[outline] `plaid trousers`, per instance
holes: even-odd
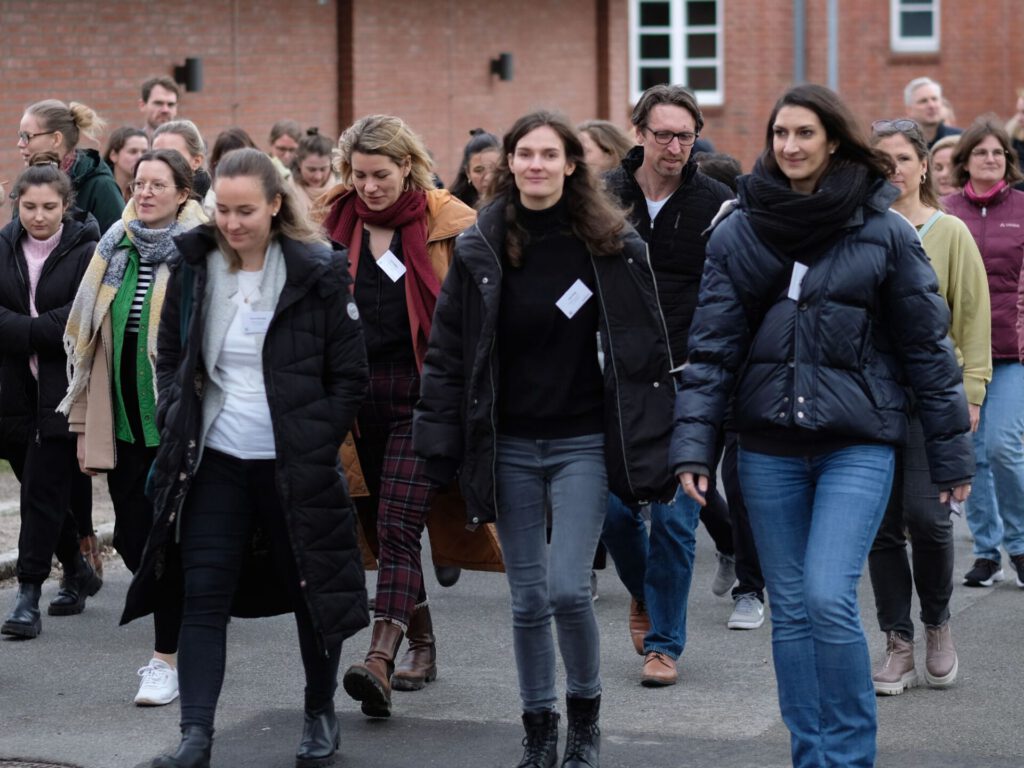
[[[421,539],[430,506],[435,492],[433,486],[422,474],[423,462],[413,451],[412,424],[413,407],[419,396],[420,380],[415,363],[371,363],[368,392],[358,416],[356,446],[370,495],[368,500],[356,500],[362,507],[367,501],[376,506],[376,529],[379,546],[379,565],[374,618],[386,618],[406,628],[416,604],[426,601],[421,560]]]

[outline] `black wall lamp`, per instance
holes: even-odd
[[[186,91],[191,92],[197,92],[202,90],[203,82],[203,62],[201,58],[186,58],[183,66],[174,66],[174,81],[185,86]]]
[[[491,60],[490,65],[490,74],[498,76],[501,81],[511,81],[513,78],[513,54],[506,52],[501,52],[497,58]]]

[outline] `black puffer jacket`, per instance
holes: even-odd
[[[962,378],[948,337],[949,310],[937,289],[937,279],[911,225],[887,208],[898,193],[892,186],[879,180],[848,222],[840,240],[809,266],[797,301],[787,297],[794,262],[766,246],[751,227],[741,189],[740,208],[723,219],[711,234],[699,305],[690,334],[690,363],[682,372],[671,455],[672,468],[712,467],[717,432],[735,386],[734,417],[739,435],[774,435],[781,440],[847,440],[904,444],[911,403],[904,382],[910,385],[925,432],[932,481],[945,487],[974,475],[974,461]]]
[[[658,296],[664,313],[670,340],[673,363],[676,367],[686,361],[687,341],[704,267],[706,242],[702,234],[708,227],[724,201],[734,197],[732,191],[723,184],[701,173],[692,159],[683,168],[680,186],[667,201],[652,225],[644,194],[635,178],[635,172],[643,163],[644,149],[638,146],[631,150],[619,167],[605,175],[606,188],[629,212],[630,221],[649,247],[650,261],[656,275]]]
[[[438,300],[422,375],[421,398],[415,410],[413,438],[416,452],[428,461],[427,475],[438,482],[449,481],[461,464],[460,482],[470,525],[494,520],[496,512],[494,470],[500,352],[495,346],[502,282],[504,235],[504,200],[500,198],[481,210],[477,223],[456,239],[454,258]],[[632,229],[623,235],[623,250],[618,256],[593,258],[599,305],[605,398],[605,449],[609,488],[624,500],[668,500],[676,486],[667,466],[673,395],[666,335],[644,243]]]
[[[277,453],[276,482],[302,584],[315,628],[328,647],[368,625],[364,575],[356,537],[354,509],[337,464],[338,450],[364,397],[368,376],[362,333],[355,304],[348,290],[347,256],[324,246],[312,246],[280,236],[288,274],[263,345],[264,376]],[[175,241],[194,277],[192,307],[183,344],[181,337],[182,268],[173,273],[161,316],[158,343],[158,420],[162,436],[150,484],[155,523],[140,567],[130,588],[122,623],[152,611],[154,578],[161,578],[173,560],[176,526],[195,471],[204,375],[201,350],[204,321],[203,297],[209,258],[219,258],[211,224],[180,235]],[[275,575],[268,550],[248,553],[232,612],[238,616],[264,616],[290,610],[282,579]]]
[[[60,241],[43,266],[36,289],[36,306],[39,316],[32,319],[29,307],[28,269],[21,246],[25,230],[17,218],[0,230],[0,440],[21,444],[37,436],[41,438],[70,437],[67,418],[55,412],[55,408],[67,392],[67,359],[63,344],[63,335],[72,303],[100,236],[99,226],[93,216],[79,209],[72,209],[65,217]],[[34,382],[28,359],[34,354],[38,356],[39,380]],[[33,410],[26,392],[26,386],[37,386],[37,409]]]

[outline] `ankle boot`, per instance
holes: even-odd
[[[880,695],[898,695],[918,684],[918,679],[915,667],[913,640],[905,638],[897,631],[893,630],[886,633],[886,655],[881,665],[873,674],[872,678],[875,694]]]
[[[600,703],[600,694],[593,699],[566,696],[568,726],[566,748],[562,763],[562,768],[599,768],[600,730],[598,726]]]
[[[41,588],[40,584],[21,583],[12,609],[6,618],[0,630],[0,634],[10,635],[27,639],[36,638],[41,632],[41,620],[39,606]]]
[[[401,627],[388,620],[380,619],[374,622],[370,648],[364,662],[352,665],[344,674],[343,683],[345,691],[354,699],[362,702],[362,713],[372,717],[389,717],[391,713],[391,689],[390,680],[394,669],[395,657],[403,636]]]
[[[174,755],[167,755],[155,758],[151,764],[151,768],[210,768],[210,762],[213,730],[204,727],[192,725],[182,727],[182,739],[177,750]]]
[[[435,636],[433,632],[431,615],[428,604],[424,602],[416,607],[411,617],[406,634],[408,649],[397,666],[390,681],[394,690],[410,691],[420,690],[428,683],[434,681],[437,677]]]
[[[97,535],[94,533],[88,536],[82,537],[79,542],[81,552],[83,556],[92,566],[101,586],[103,581],[103,562],[100,545],[99,546]]]
[[[70,572],[66,570],[61,582],[58,594],[49,604],[48,614],[52,616],[63,616],[80,614],[84,610],[86,598],[95,595],[102,585],[102,581],[97,577],[92,567],[81,554],[77,553],[73,560],[74,570]]]
[[[323,707],[305,710],[303,732],[299,747],[296,754],[296,768],[323,768],[334,764],[340,741],[339,726],[333,702]]]
[[[523,739],[524,753],[520,762],[515,768],[554,768],[557,761],[557,749],[559,713],[550,710],[538,712],[524,712],[522,716],[523,723],[526,734]]]

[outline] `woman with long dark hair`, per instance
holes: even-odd
[[[497,137],[481,128],[470,130],[471,137],[464,148],[462,158],[457,177],[451,186],[451,193],[471,207],[475,207],[486,194],[501,156],[501,143]]]
[[[624,500],[668,500],[674,488],[666,464],[673,394],[667,338],[645,245],[604,192],[586,164],[578,134],[562,116],[541,111],[520,118],[505,137],[492,200],[481,210],[479,223],[457,241],[454,262],[437,305],[413,436],[428,476],[443,484],[458,472],[471,526],[496,519],[512,599],[513,639],[526,734],[520,768],[547,768],[557,761],[558,719],[552,618],[566,672],[567,743],[562,766],[598,768],[599,762],[599,637],[590,591],[591,566],[601,533],[609,487]],[[551,507],[551,549],[546,543],[547,508]]]
[[[824,765],[866,768],[875,764],[876,706],[869,655],[857,605],[857,585],[891,492],[895,449],[907,441],[911,390],[923,428],[931,479],[940,489],[939,502],[966,500],[974,470],[962,376],[948,338],[949,310],[937,290],[937,279],[913,228],[889,208],[899,193],[888,181],[890,162],[866,144],[850,111],[834,92],[817,85],[800,85],[783,94],[767,122],[764,150],[752,174],[740,178],[737,207],[717,223],[710,239],[698,306],[690,332],[688,365],[683,370],[670,463],[686,494],[704,504],[719,431],[729,405],[740,442],[740,479],[771,604],[773,655],[782,717],[789,729],[795,768],[819,768]]]

